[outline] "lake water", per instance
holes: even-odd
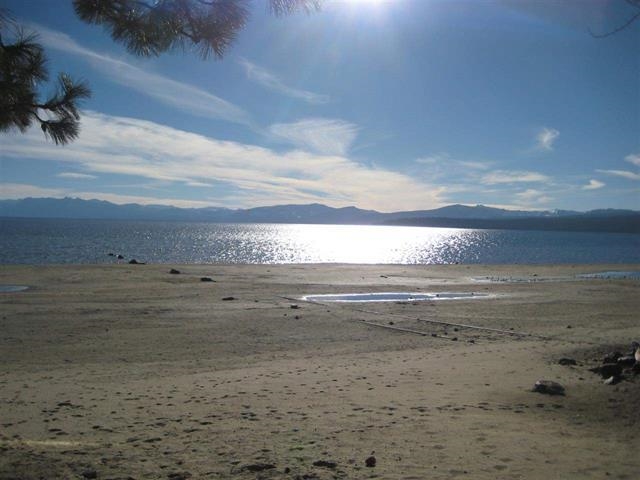
[[[4,218],[0,220],[0,264],[115,263],[115,258],[106,255],[110,252],[150,263],[240,263],[261,264],[294,263],[444,264],[459,263],[477,264],[606,263],[640,263],[640,235],[624,234],[456,229],[419,227],[280,224],[227,224],[91,220],[13,219]]]

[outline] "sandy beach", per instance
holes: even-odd
[[[30,286],[26,291],[0,294],[0,479],[300,479],[369,478],[392,479],[633,479],[640,470],[637,448],[640,423],[640,375],[606,386],[600,376],[589,371],[611,350],[629,351],[632,340],[640,340],[640,281],[625,279],[577,279],[575,275],[612,270],[640,270],[640,265],[511,266],[295,265],[116,265],[108,266],[2,266],[0,284]],[[358,292],[462,292],[488,295],[456,300],[316,304],[298,300],[303,295]],[[550,396],[530,391],[538,379],[556,380],[566,388],[566,396]],[[495,330],[470,329],[434,322],[471,325]],[[576,366],[557,363],[563,356],[576,360]]]

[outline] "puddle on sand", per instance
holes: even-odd
[[[384,292],[380,293],[361,293],[339,294],[327,294],[309,295],[302,297],[302,300],[321,302],[381,302],[404,301],[425,301],[448,300],[456,300],[488,297],[488,294],[461,292],[425,293],[393,292]]]
[[[28,289],[29,288],[28,286],[14,285],[0,285],[0,293],[11,293],[24,291]]]

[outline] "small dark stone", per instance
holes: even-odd
[[[295,304],[290,305],[290,308],[293,309],[298,309],[300,308],[299,305]]]
[[[323,467],[327,468],[334,469],[337,467],[337,463],[332,461],[324,460],[319,460],[314,462],[313,461],[313,465],[319,467]]]
[[[83,478],[88,479],[96,479],[98,475],[97,476],[97,471],[94,469],[91,468],[84,470],[82,473]]]
[[[285,467],[284,469],[284,473],[287,474],[291,472],[291,469],[289,467]]]
[[[128,263],[134,265],[142,265],[146,264],[144,262],[140,262],[135,259],[131,259]]]
[[[240,471],[259,472],[276,468],[275,465],[266,463],[258,463],[254,464],[251,464],[241,467]]]
[[[566,328],[568,329],[572,329],[572,326],[571,325],[567,325]]]
[[[547,380],[537,380],[532,390],[534,392],[551,395],[565,395],[565,388],[560,384],[556,382]]]
[[[114,257],[115,255],[116,254],[109,252],[111,253],[106,254],[109,256]]]
[[[377,461],[375,457],[373,456],[368,456],[370,457],[366,458],[365,463],[366,467],[372,468],[376,466]]]
[[[167,476],[169,480],[186,480],[190,478],[192,476],[190,472],[172,472],[174,473],[169,473]]]
[[[201,277],[200,280],[202,282],[213,282],[214,280],[212,278],[208,277]]]
[[[561,365],[569,366],[570,365],[577,365],[577,364],[576,360],[571,358],[563,357],[558,360],[558,363]]]
[[[622,372],[622,365],[615,363],[607,363],[589,370],[593,372],[599,374],[602,378],[607,379],[613,376],[620,376]]]
[[[124,259],[124,256],[120,254],[118,254],[116,258],[122,260],[120,259]]]
[[[175,269],[171,268],[173,269],[170,269],[169,273],[172,274],[180,274],[181,272],[179,270]]]
[[[393,321],[389,321],[388,324],[390,325],[394,325],[394,322]]]
[[[236,299],[235,297],[231,296],[227,297],[222,298],[223,301],[231,301]]]

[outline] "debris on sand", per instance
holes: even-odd
[[[560,384],[554,381],[546,380],[540,380],[536,381],[532,390],[534,392],[551,395],[565,395],[565,388]]]

